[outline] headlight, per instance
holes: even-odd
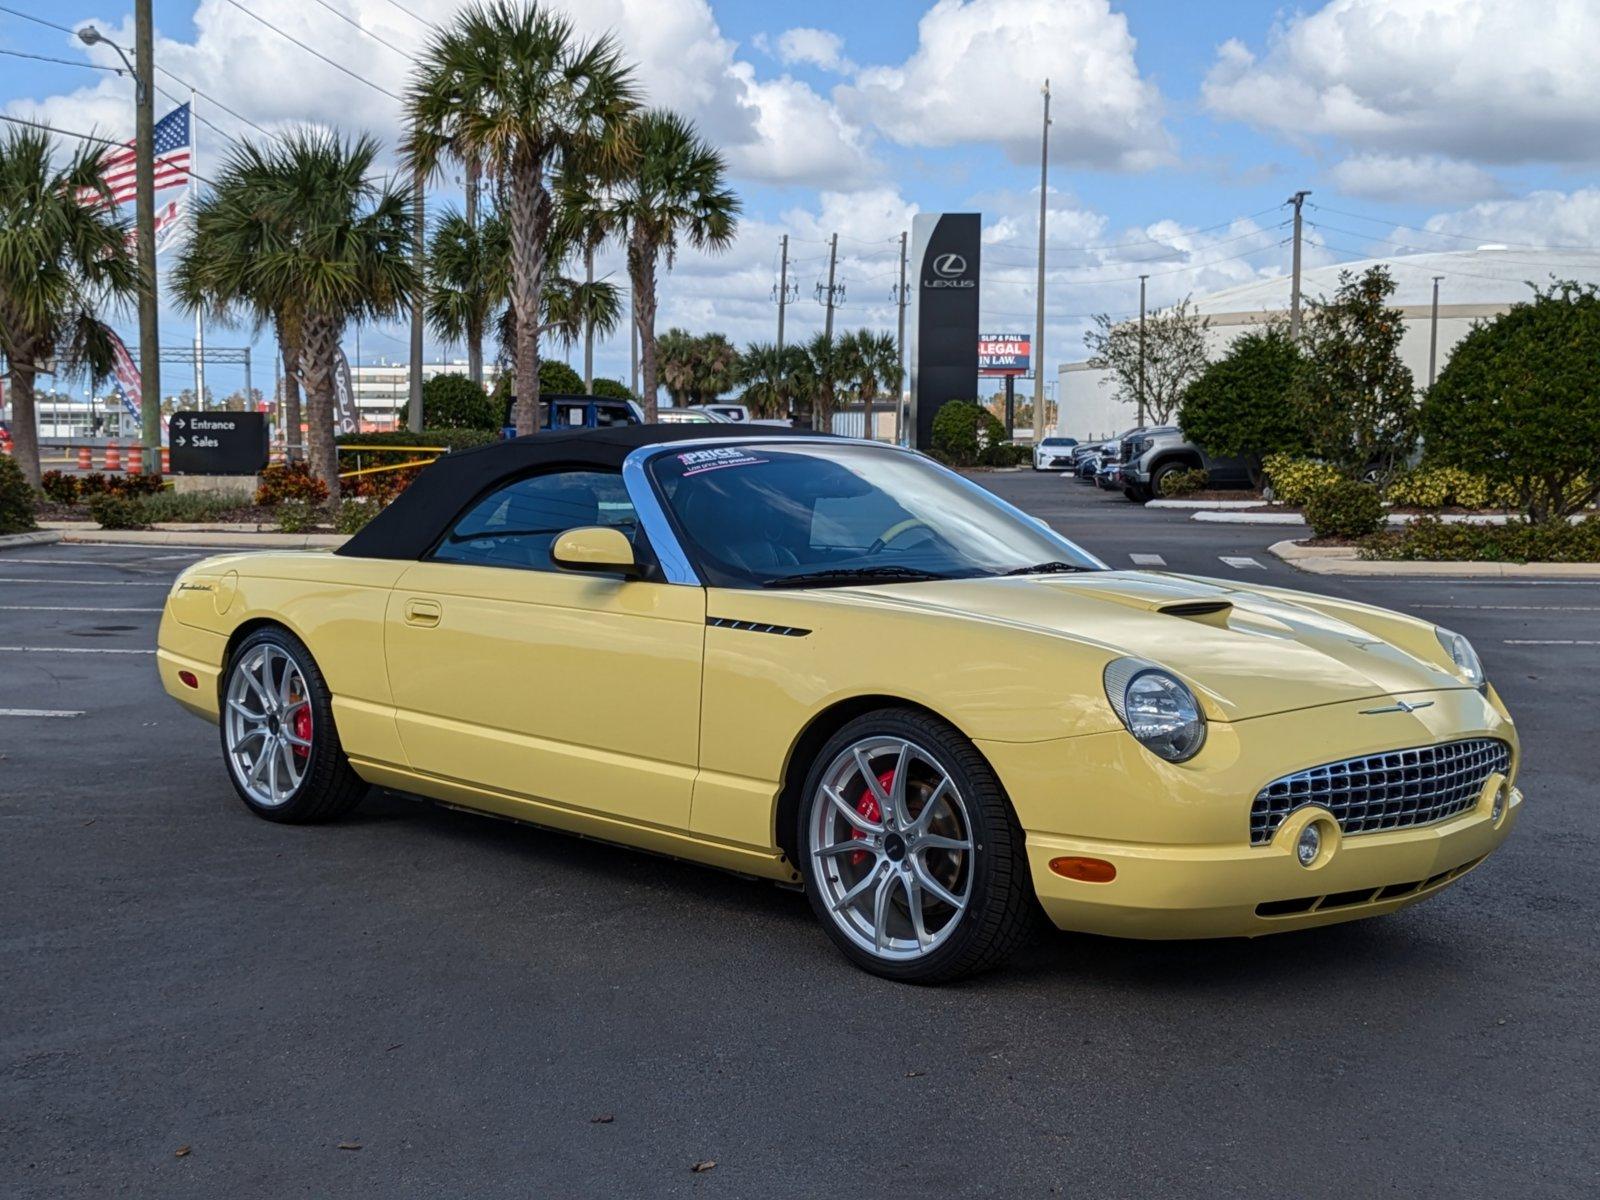
[[[1134,659],[1118,659],[1105,669],[1104,684],[1109,702],[1130,733],[1151,752],[1168,761],[1181,762],[1193,757],[1203,746],[1206,735],[1206,723],[1194,694],[1185,684],[1169,673],[1149,663]]]
[[[1435,630],[1439,642],[1468,683],[1474,687],[1481,687],[1486,682],[1485,675],[1481,662],[1470,642],[1464,636],[1440,627]]]

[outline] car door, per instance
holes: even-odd
[[[550,561],[555,537],[569,528],[600,524],[616,525],[647,553],[620,475],[610,471],[566,469],[529,476],[494,490],[465,513],[429,558],[410,566],[393,588],[387,609],[385,650],[402,746],[413,770],[521,797],[669,828],[687,828],[698,746],[706,594],[701,588],[562,571]]]

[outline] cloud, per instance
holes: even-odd
[[[225,0],[199,0],[192,40],[157,37],[156,60],[172,73],[157,80],[170,95],[157,101],[161,108],[188,99],[186,82],[198,84],[215,101],[268,128],[301,121],[370,130],[393,148],[401,127],[402,105],[370,84],[403,94],[410,63],[430,30],[423,21],[444,22],[460,7],[458,0],[410,0],[416,18],[384,0],[343,0],[339,8],[376,37],[367,37],[323,7],[292,0],[255,0],[249,10],[355,72],[356,79],[321,61]],[[724,150],[735,173],[769,183],[840,185],[866,172],[865,134],[807,85],[788,79],[762,80],[721,32],[706,0],[558,0],[586,39],[613,30],[635,69],[647,103],[675,108],[696,121],[705,135]],[[132,109],[129,81],[109,75],[94,86],[34,101],[13,101],[5,107],[14,115],[35,115],[65,128],[123,138],[131,135]],[[196,111],[228,133],[260,135],[202,96]],[[126,24],[100,28],[116,40],[131,46],[133,30]],[[114,50],[101,46],[86,52],[92,61],[118,66]],[[202,149],[209,138],[216,153],[220,136],[201,126]],[[65,33],[59,46],[85,52]]]
[[[1341,193],[1384,201],[1433,203],[1474,200],[1502,195],[1504,188],[1492,174],[1473,164],[1432,155],[1400,156],[1366,152],[1337,162],[1327,173],[1335,186]]]
[[[840,73],[849,73],[855,70],[855,65],[843,53],[843,39],[833,32],[817,28],[799,27],[787,30],[778,39],[776,49],[778,57],[786,64],[808,64],[825,71]]]
[[[1445,236],[1432,239],[1407,230],[1395,230],[1391,239],[1416,244],[1418,249],[1471,249],[1474,243],[1506,245],[1515,248],[1568,248],[1594,251],[1600,244],[1600,188],[1585,188],[1566,192],[1545,189],[1517,198],[1481,202],[1460,210],[1434,215],[1423,222],[1424,229]]]
[[[1273,30],[1260,57],[1236,39],[1223,44],[1201,91],[1210,110],[1293,139],[1327,135],[1355,147],[1392,153],[1435,154],[1486,163],[1562,162],[1587,163],[1600,159],[1600,72],[1594,71],[1594,47],[1600,44],[1600,8],[1590,0],[1547,0],[1537,5],[1481,0],[1334,0],[1312,14],[1296,14]]]
[[[1095,167],[1138,170],[1171,160],[1171,141],[1161,124],[1162,101],[1157,87],[1142,77],[1133,56],[1135,44],[1123,15],[1113,13],[1105,0],[940,0],[919,20],[917,49],[902,64],[864,67],[851,84],[835,90],[834,99],[858,124],[871,124],[900,145],[930,147],[971,143],[1000,144],[1014,160],[1026,161],[1039,153],[1040,87],[1047,76],[1053,85],[1051,151],[1059,161]]]

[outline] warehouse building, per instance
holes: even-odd
[[[1309,300],[1335,294],[1343,270],[1359,274],[1376,264],[1387,267],[1397,286],[1389,303],[1400,310],[1406,327],[1401,352],[1419,387],[1426,386],[1429,362],[1433,280],[1439,276],[1437,363],[1441,371],[1453,346],[1479,321],[1501,314],[1513,304],[1530,298],[1530,282],[1544,287],[1554,279],[1600,284],[1600,252],[1518,249],[1491,245],[1457,252],[1428,253],[1341,263],[1302,270],[1302,295]],[[1084,440],[1108,438],[1137,424],[1136,405],[1122,399],[1109,372],[1081,360],[1059,366],[1061,433]],[[1291,279],[1284,275],[1254,281],[1193,298],[1196,310],[1210,321],[1208,340],[1211,358],[1221,357],[1233,340],[1261,323],[1288,319]]]

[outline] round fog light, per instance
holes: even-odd
[[[1309,868],[1319,856],[1321,844],[1321,834],[1317,823],[1313,822],[1305,827],[1299,836],[1296,846],[1296,855],[1301,866]]]
[[[1499,822],[1505,810],[1510,787],[1509,783],[1503,783],[1496,789],[1492,803],[1491,820],[1494,824]]]

